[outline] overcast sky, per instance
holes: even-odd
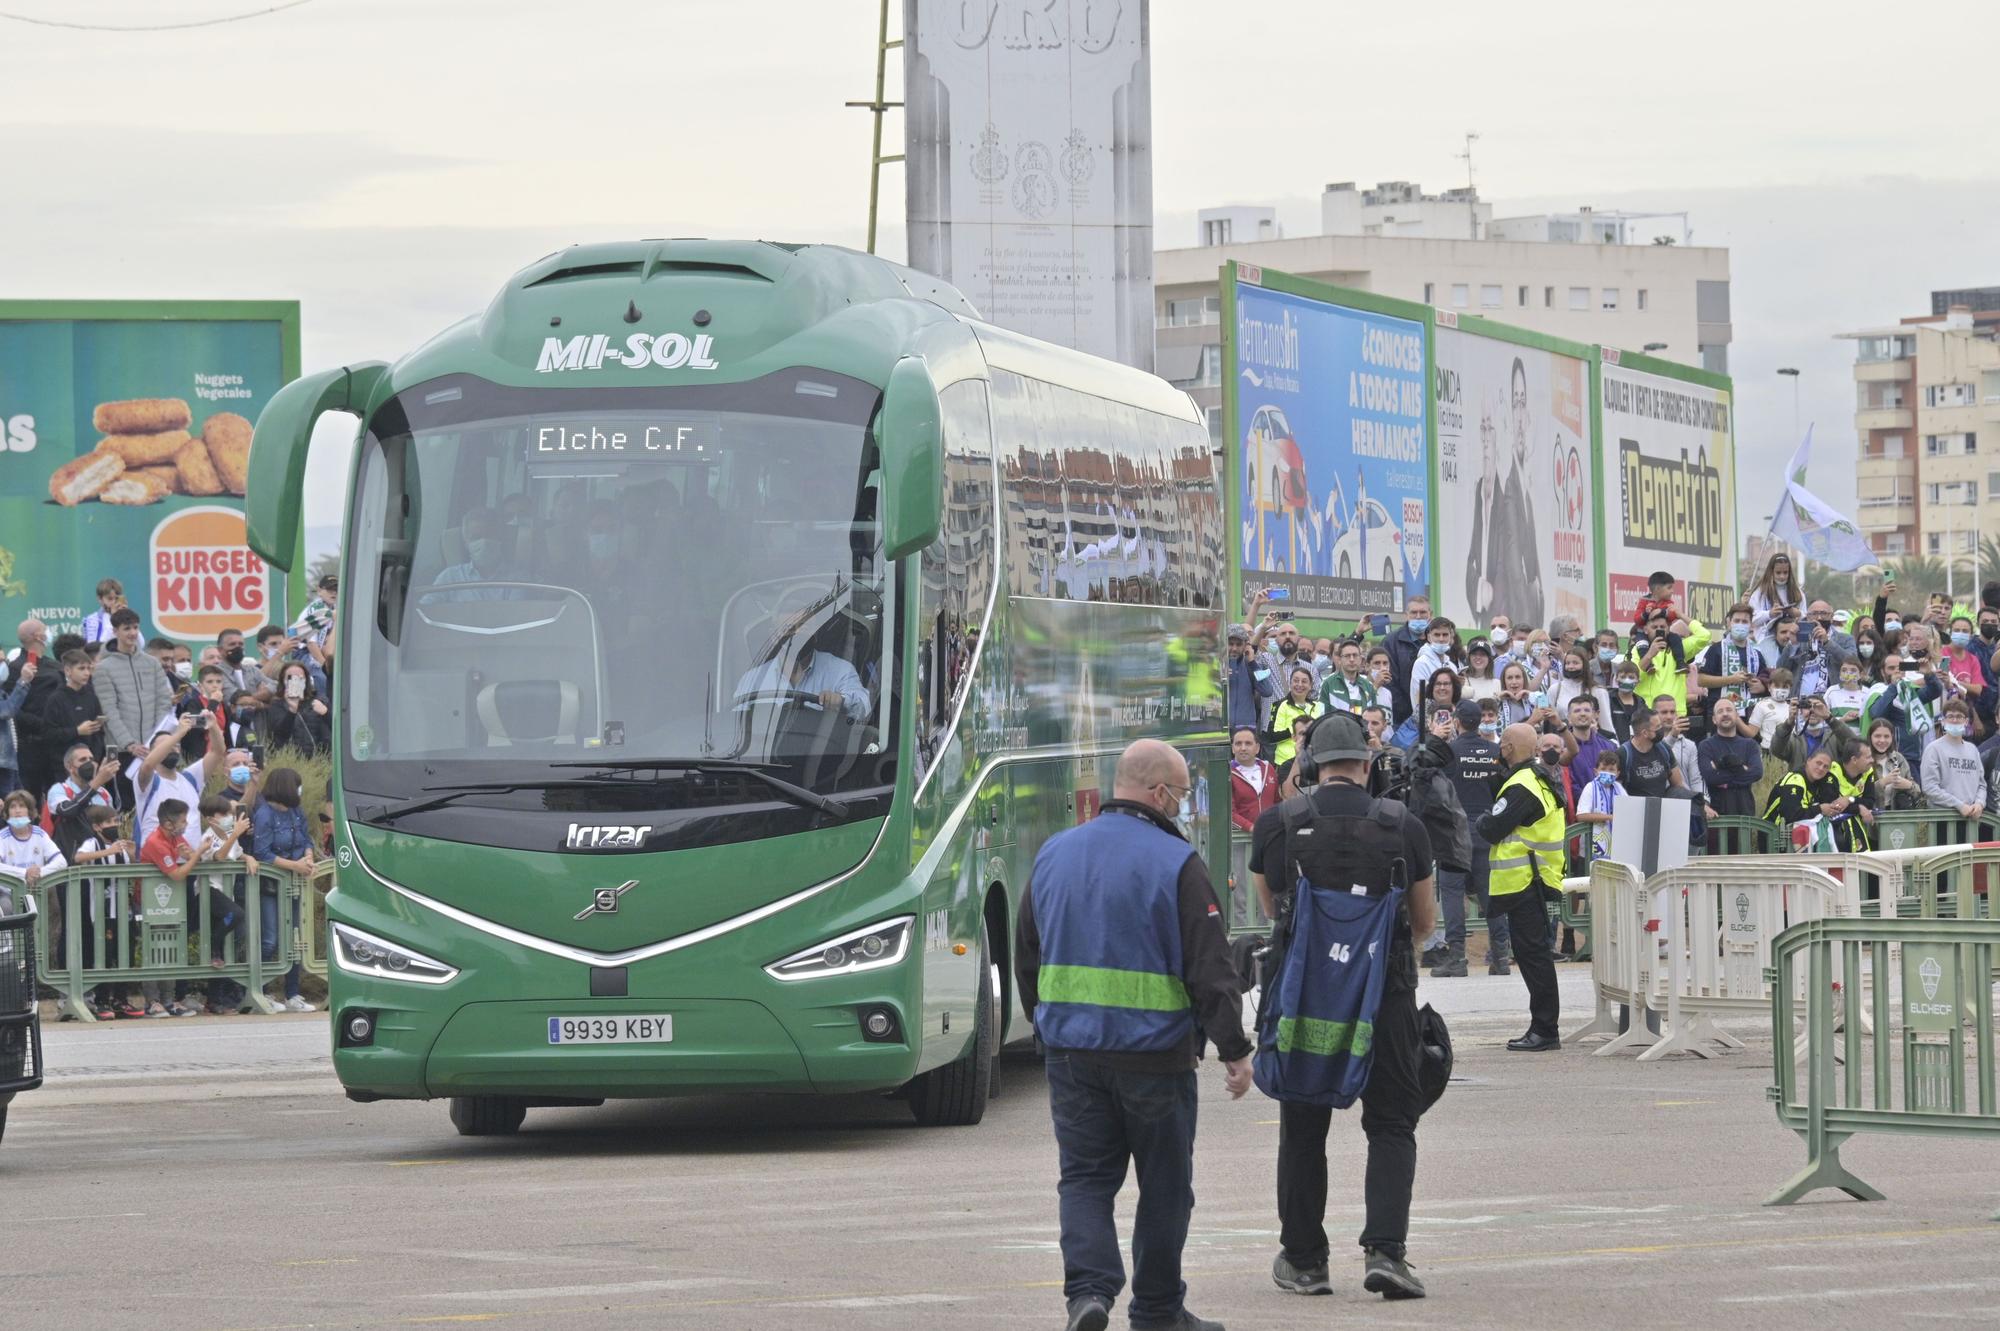
[[[870,92],[875,0],[656,0],[618,5],[515,0],[319,0],[242,23],[165,33],[80,32],[0,21],[0,294],[47,297],[293,297],[303,302],[305,368],[398,354],[486,302],[505,275],[563,243],[641,235],[733,235],[860,244],[866,208],[867,115],[840,105]],[[1853,500],[1851,349],[1832,334],[1925,311],[1932,286],[2000,284],[2000,168],[1982,56],[2000,42],[2000,6],[1989,0],[1928,0],[1900,11],[1845,1],[1586,6],[1468,3],[1368,6],[1301,0],[1225,5],[1169,0],[1153,5],[1155,199],[1162,245],[1189,243],[1194,209],[1223,201],[1279,203],[1294,234],[1315,229],[1317,192],[1327,180],[1413,179],[1435,189],[1462,181],[1461,134],[1476,129],[1479,186],[1501,214],[1544,205],[1690,209],[1696,242],[1732,248],[1740,469],[1749,520],[1769,511],[1773,477],[1792,445],[1792,394],[1775,367],[1799,366],[1803,417],[1819,424],[1812,486],[1843,506]],[[267,7],[276,0],[3,0],[0,9],[64,21],[115,24],[208,18]],[[897,211],[901,180],[889,176],[885,212]],[[338,475],[337,458],[315,458],[314,476]],[[901,258],[899,227],[881,248]]]

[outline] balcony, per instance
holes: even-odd
[[[1903,480],[1902,486],[1884,485],[1875,488],[1886,491],[1896,490],[1909,491],[1916,475],[1916,459],[1911,456],[1892,457],[1888,456],[1873,456],[1864,454],[1857,460],[1857,479],[1863,481],[1877,480],[1884,481]]]
[[[1857,362],[1854,369],[1854,380],[1859,383],[1870,383],[1908,381],[1914,376],[1914,361],[1910,359],[1886,360]]]
[[[1909,499],[1865,499],[1860,501],[1857,513],[1857,521],[1862,530],[1871,532],[1888,531],[1912,525],[1915,520],[1915,504]]]
[[[1907,430],[1913,428],[1915,413],[1909,406],[1860,409],[1856,412],[1855,421],[1857,430],[1863,432],[1874,430]]]

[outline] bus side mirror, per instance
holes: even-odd
[[[270,565],[289,572],[300,534],[304,469],[314,424],[323,413],[336,410],[363,413],[389,369],[385,362],[367,362],[302,377],[282,387],[259,415],[253,431],[244,506],[248,545]]]
[[[942,521],[942,420],[938,393],[923,359],[909,356],[897,362],[890,374],[878,420],[877,442],[883,477],[883,520],[885,557],[893,561],[922,550],[938,537]]]

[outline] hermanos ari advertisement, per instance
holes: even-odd
[[[31,614],[46,621],[52,636],[76,629],[96,606],[95,587],[102,577],[118,578],[147,633],[198,644],[233,626],[249,631],[274,617],[272,575],[246,544],[242,506],[252,425],[271,396],[298,371],[298,306],[292,303],[0,302],[0,628],[9,639],[14,625]]]

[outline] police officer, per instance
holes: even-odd
[[[1263,812],[1254,828],[1249,869],[1267,916],[1278,919],[1281,903],[1273,879],[1288,899],[1300,876],[1324,888],[1362,887],[1376,897],[1403,885],[1407,917],[1395,923],[1385,984],[1373,1024],[1373,1061],[1362,1097],[1361,1125],[1368,1141],[1363,1230],[1364,1288],[1392,1299],[1424,1297],[1425,1289],[1406,1262],[1406,1245],[1417,1154],[1415,1128],[1425,1102],[1419,1078],[1422,1056],[1415,996],[1417,977],[1413,938],[1428,935],[1436,923],[1432,845],[1422,822],[1393,800],[1384,802],[1395,816],[1391,825],[1368,818],[1375,801],[1367,789],[1372,754],[1362,722],[1349,713],[1333,713],[1317,722],[1305,741],[1320,784],[1287,804],[1303,803],[1300,833],[1288,834],[1284,806]],[[1328,1186],[1326,1148],[1332,1108],[1281,1101],[1277,1188],[1282,1250],[1273,1263],[1273,1280],[1282,1290],[1305,1295],[1330,1294],[1328,1238],[1324,1226]],[[1401,863],[1401,883],[1385,872],[1378,881],[1356,882],[1357,864]],[[1380,838],[1380,842],[1363,848],[1348,837]],[[1326,835],[1331,818],[1343,834]]]
[[[1492,917],[1506,917],[1510,930],[1514,956],[1529,994],[1530,1025],[1526,1035],[1507,1042],[1507,1049],[1517,1052],[1558,1051],[1559,992],[1548,932],[1547,900],[1560,891],[1565,857],[1565,805],[1555,775],[1538,761],[1538,735],[1526,722],[1508,725],[1500,737],[1501,758],[1508,771],[1491,810],[1475,823],[1475,832],[1491,846],[1488,892]]]
[[[1112,1209],[1131,1162],[1140,1188],[1134,1222],[1131,1326],[1137,1331],[1223,1331],[1187,1310],[1180,1266],[1192,1208],[1192,1154],[1196,1117],[1196,1060],[1203,1032],[1226,1063],[1225,1088],[1237,1099],[1251,1086],[1250,1043],[1244,1035],[1240,990],[1208,870],[1173,822],[1192,789],[1187,764],[1178,751],[1156,740],[1140,740],[1122,752],[1115,770],[1113,795],[1096,819],[1050,838],[1039,851],[1020,911],[1017,975],[1023,1008],[1031,1012],[1046,1064],[1060,1163],[1060,1217],[1069,1331],[1103,1331],[1125,1278]]]

